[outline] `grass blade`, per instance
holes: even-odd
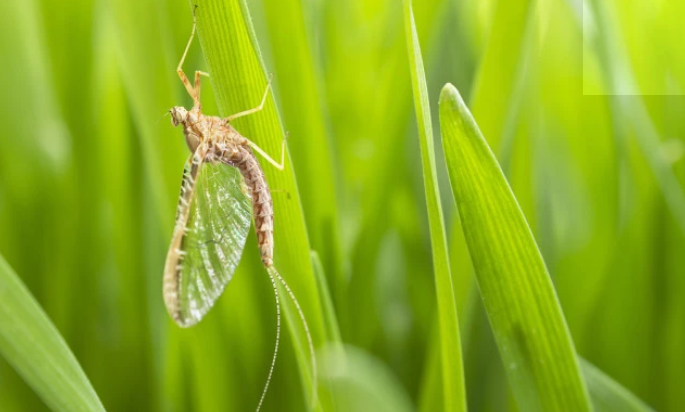
[[[586,360],[580,358],[580,365],[588,387],[589,392],[594,408],[595,412],[653,412],[653,409],[647,405],[633,394],[612,379],[599,369]]]
[[[105,411],[88,379],[58,331],[6,261],[0,255],[0,353],[13,367],[53,411]]]
[[[342,344],[342,340],[337,319],[335,314],[335,310],[332,297],[328,286],[327,279],[322,263],[317,252],[313,251],[311,253],[311,258],[313,263],[314,273],[316,277],[317,285],[320,295],[322,312],[327,333],[326,337],[326,341],[338,344]]]
[[[513,392],[520,409],[527,411],[591,411],[588,396],[579,368],[573,344],[555,292],[544,263],[528,225],[494,156],[456,89],[448,83],[443,89],[440,99],[440,119],[446,159],[450,180],[482,296]]]
[[[312,22],[306,17],[313,6],[305,1],[264,0],[264,14],[276,76],[274,80],[280,95],[280,106],[286,126],[291,134],[289,141],[301,189],[300,193],[312,247],[317,250],[329,281],[336,291],[341,291],[346,281],[343,276],[340,250],[336,189],[330,139],[325,122],[326,116],[321,90],[321,72],[313,51],[310,26]]]
[[[326,336],[327,345],[324,350],[319,350],[319,354],[325,353],[328,356],[334,356],[338,362],[346,362],[343,343],[330,291],[328,287],[326,275],[318,254],[316,251],[311,251],[311,257],[313,266],[321,299],[321,306],[327,335]],[[336,397],[337,395],[333,383],[333,379],[327,377],[323,382],[323,390],[319,390],[320,401],[322,410],[327,410],[338,411],[338,406],[340,402]],[[324,375],[327,371],[319,365],[319,376]]]
[[[224,1],[214,0],[197,1],[198,32],[209,71],[219,110],[225,116],[254,107],[259,103],[268,81],[246,3],[241,0]],[[286,154],[285,171],[279,171],[264,162],[264,171],[271,187],[289,193],[290,197],[275,195],[274,204],[275,226],[275,265],[297,296],[307,319],[315,346],[323,342],[326,334],[321,313],[317,288],[310,257],[310,249],[298,190],[289,154]],[[284,133],[271,93],[262,111],[236,120],[232,123],[240,132],[276,158],[281,149]],[[307,399],[313,388],[308,347],[305,337],[296,331],[301,331],[299,318],[285,305],[285,315],[290,325]]]
[[[419,132],[425,190],[429,221],[434,271],[437,294],[443,382],[445,411],[466,411],[466,398],[463,374],[462,356],[456,302],[454,296],[447,246],[447,242],[438,186],[431,118],[427,87],[420,47],[410,0],[404,0],[405,29],[415,107]]]

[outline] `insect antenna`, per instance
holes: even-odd
[[[166,110],[157,120],[155,123],[155,124],[159,124],[159,123],[165,116],[169,116],[170,114],[169,110]]]
[[[269,275],[273,288],[274,292],[276,307],[276,312],[277,316],[276,320],[277,324],[276,333],[275,346],[271,364],[267,379],[263,390],[257,407],[256,412],[259,412],[264,400],[270,384],[272,377],[277,357],[279,346],[280,340],[281,318],[281,312],[279,295],[278,290],[275,279],[271,271],[267,271]]]
[[[312,381],[313,387],[311,405],[314,406],[317,399],[317,371],[316,360],[313,342],[305,316],[294,294],[283,277],[279,274],[274,266],[269,266],[267,270],[271,278],[276,277],[286,290],[288,294],[295,306],[301,320],[306,336],[309,348],[312,368]]]

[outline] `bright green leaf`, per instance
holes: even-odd
[[[88,379],[56,328],[6,261],[0,255],[0,353],[15,369],[53,411],[105,411]]]
[[[312,262],[319,292],[321,300],[322,315],[324,319],[327,335],[327,341],[335,343],[341,344],[342,340],[337,319],[335,315],[335,309],[333,305],[333,302],[324,269],[317,252],[313,251],[311,253]]]
[[[462,357],[456,302],[454,297],[443,214],[441,206],[437,178],[435,155],[428,94],[420,47],[412,10],[411,0],[404,0],[405,28],[415,107],[419,132],[425,190],[429,221],[435,280],[437,292],[439,326],[441,346],[443,390],[446,411],[466,411],[466,395],[464,385]]]
[[[549,275],[531,232],[499,165],[458,92],[450,83],[443,88],[440,98],[440,118],[445,154],[450,180],[481,293],[512,389],[520,409],[527,411],[590,411],[588,395],[580,373],[573,344]]]

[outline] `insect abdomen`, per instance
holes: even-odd
[[[243,146],[239,150],[237,158],[232,159],[234,165],[240,170],[251,193],[252,199],[254,220],[262,262],[266,268],[273,265],[273,204],[269,188],[260,165],[254,155],[251,149]]]

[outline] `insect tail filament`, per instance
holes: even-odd
[[[270,270],[267,270],[273,287],[275,299],[277,317],[276,318],[277,323],[275,345],[273,356],[266,382],[257,407],[256,412],[259,412],[263,403],[271,381],[275,365],[277,358],[280,340],[281,322],[281,312],[279,295],[278,290],[274,276]]]
[[[287,292],[297,311],[303,326],[309,348],[312,370],[312,397],[310,405],[314,406],[316,404],[317,396],[317,368],[314,347],[310,331],[306,319],[297,299],[283,277],[278,272],[274,266],[267,267],[267,271],[272,279],[275,277],[280,282]]]

